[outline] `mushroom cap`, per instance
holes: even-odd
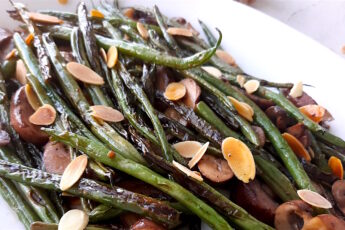
[[[345,180],[338,180],[334,182],[332,186],[332,194],[336,203],[337,206],[341,212],[345,215]]]
[[[313,210],[311,206],[301,200],[292,200],[294,201],[289,201],[282,204],[276,209],[275,216],[274,225],[277,230],[298,230],[302,228],[304,224],[312,218],[312,214]]]

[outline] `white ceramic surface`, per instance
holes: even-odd
[[[329,50],[307,37],[276,20],[269,17],[255,10],[232,1],[213,0],[211,5],[209,1],[201,0],[134,0],[125,2],[123,4],[152,6],[156,4],[160,7],[161,11],[169,16],[184,16],[197,27],[197,18],[201,19],[211,26],[220,28],[224,36],[223,47],[233,55],[240,66],[247,72],[256,76],[276,81],[287,81],[294,82],[301,80],[316,87],[313,88],[304,89],[315,98],[319,103],[327,108],[334,116],[336,120],[331,123],[332,131],[345,139],[344,123],[345,111],[343,102],[345,98],[344,80],[345,74],[345,61]],[[8,208],[6,203],[0,198],[0,230],[21,230],[23,228],[12,211]],[[67,5],[59,5],[56,0],[22,0],[31,10],[40,9],[46,9],[75,10],[76,0],[70,0]],[[5,12],[10,7],[6,0],[2,0],[0,15],[0,27],[10,27],[14,25]]]

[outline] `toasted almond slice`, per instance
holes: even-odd
[[[60,190],[65,191],[72,187],[81,177],[83,174],[85,170],[87,165],[88,159],[86,155],[80,155],[70,162],[69,164],[64,171],[60,182]]]
[[[217,57],[226,63],[232,66],[235,66],[236,64],[235,60],[230,54],[223,50],[218,49],[216,52]]]
[[[34,34],[32,33],[30,33],[30,35],[29,33],[25,39],[25,43],[29,46],[30,46],[34,38]]]
[[[107,62],[107,54],[103,48],[100,48],[100,52],[102,57],[105,62]]]
[[[37,125],[41,125],[46,126],[44,125],[49,125],[53,124],[56,118],[56,110],[51,105],[47,104],[44,105],[39,107],[29,118],[30,123]]]
[[[24,63],[20,58],[18,61],[17,59],[16,65],[16,69],[15,76],[18,81],[23,85],[24,85],[28,82],[27,81],[26,77],[27,71],[26,67]]]
[[[308,152],[304,147],[302,143],[295,137],[289,133],[283,133],[282,135],[283,137],[287,142],[296,155],[303,158],[307,161],[310,162],[311,160],[310,154]]]
[[[254,179],[256,170],[253,156],[251,152],[247,146],[241,141],[237,139],[232,137],[227,137],[229,138],[224,139],[221,146],[223,155],[227,161],[231,169],[237,178],[245,183],[249,183],[250,179]]]
[[[189,168],[193,168],[200,160],[204,155],[206,152],[209,145],[209,142],[208,142],[204,144],[193,157],[189,162],[188,164]]]
[[[243,86],[247,93],[250,94],[254,93],[259,87],[260,86],[260,82],[257,80],[252,80],[254,79],[247,81]]]
[[[328,164],[331,169],[332,173],[336,176],[341,180],[343,179],[343,174],[344,172],[342,163],[340,159],[334,156],[331,156],[328,161]]]
[[[234,106],[238,113],[243,117],[249,121],[253,121],[254,110],[247,104],[243,102],[239,102],[239,101],[232,97],[228,96],[229,99]]]
[[[321,208],[328,209],[332,208],[332,204],[325,198],[319,194],[310,190],[306,189],[302,189],[297,191],[298,196],[305,202],[315,207]]]
[[[62,24],[63,22],[62,20],[54,16],[52,16],[44,14],[33,12],[29,12],[28,14],[30,19],[36,22],[50,24]]]
[[[125,9],[123,13],[124,15],[125,16],[131,19],[133,19],[135,11],[135,9],[133,8],[127,8],[129,9]]]
[[[222,75],[222,73],[218,68],[211,66],[202,66],[201,68],[208,73],[213,76],[219,79],[221,79]]]
[[[300,112],[302,113],[315,122],[318,123],[322,121],[324,117],[326,112],[325,108],[322,107],[318,105],[312,104],[308,105],[306,105],[299,108]]]
[[[17,50],[15,47],[14,49],[13,49],[5,56],[5,60],[8,60],[16,56]]]
[[[104,83],[104,79],[91,69],[86,66],[76,62],[69,62],[66,66],[67,69],[69,73],[70,73],[77,79],[85,83],[96,85],[103,85]]]
[[[190,30],[186,28],[171,27],[167,29],[167,33],[171,35],[175,35],[189,37],[193,37],[193,34],[191,30],[190,32]]]
[[[216,157],[212,155],[208,154],[204,155],[198,163],[198,168],[202,175],[207,178],[213,182],[217,183],[221,183],[230,180],[234,175],[227,162],[227,161],[222,158]]]
[[[110,107],[102,105],[94,105],[96,106],[91,106],[90,108],[92,112],[91,115],[95,117],[99,118],[105,121],[112,122],[119,122],[123,120],[124,120],[124,118],[123,114],[119,111]]]
[[[25,87],[25,91],[27,99],[32,108],[36,111],[40,106],[41,105],[37,96],[35,92],[34,92],[29,84],[26,84]]]
[[[68,0],[58,0],[59,3],[63,5],[67,4],[68,2]]]
[[[95,9],[92,9],[90,12],[91,17],[99,18],[103,19],[104,18],[104,14],[99,11]]]
[[[200,174],[199,172],[193,171],[192,171],[186,167],[177,162],[173,160],[172,164],[178,169],[184,173],[188,176],[200,181],[203,181],[203,179]]]
[[[184,141],[174,144],[173,146],[180,155],[186,158],[191,158],[195,156],[197,152],[201,149],[203,145],[199,142],[195,141]]]
[[[243,88],[245,83],[246,79],[244,75],[240,75],[240,74],[236,76],[236,80],[238,84],[239,84],[241,88]]]
[[[144,40],[148,39],[149,35],[147,30],[146,28],[142,23],[138,22],[137,21],[136,27],[137,25],[137,29],[142,38],[146,39]]]
[[[107,153],[107,157],[111,159],[115,158],[116,155],[114,151],[110,151]]]
[[[302,81],[298,81],[300,82],[295,83],[293,87],[291,89],[289,95],[294,98],[298,98],[298,97],[302,96],[303,92],[303,85]]]
[[[182,101],[185,105],[193,109],[195,108],[195,105],[199,99],[201,92],[200,86],[192,79],[188,78],[184,79],[179,82],[181,83],[185,86],[186,90],[186,93]]]
[[[175,82],[171,82],[166,88],[164,93],[164,97],[169,100],[174,101],[176,101],[184,97],[186,93],[186,88],[184,84]]]
[[[118,58],[118,51],[116,47],[115,46],[111,46],[108,50],[107,55],[107,64],[108,68],[112,68],[116,65]]]
[[[72,209],[65,213],[61,218],[59,222],[58,229],[59,230],[84,230],[88,224],[89,220],[89,218],[87,214],[83,211],[78,209]]]

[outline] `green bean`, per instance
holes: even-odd
[[[310,119],[305,115],[299,111],[299,109],[288,100],[283,94],[279,93],[279,94],[272,91],[264,88],[265,87],[260,87],[258,91],[258,94],[266,98],[271,100],[278,105],[288,112],[288,114],[295,118],[297,120],[302,123],[310,130],[320,139],[326,142],[337,146],[343,148],[345,148],[345,141],[338,137],[332,134],[321,126]]]
[[[126,140],[119,135],[112,127],[105,122],[101,124],[94,118],[90,115],[90,106],[77,83],[71,75],[66,69],[61,56],[54,42],[50,38],[48,34],[43,35],[43,39],[45,46],[48,51],[52,63],[56,71],[61,85],[64,91],[79,112],[83,118],[88,124],[93,133],[101,140],[106,143],[110,147],[119,154],[122,154],[127,157],[141,163],[145,164],[144,160],[134,147]]]
[[[322,172],[327,173],[331,173],[331,170],[325,157],[325,154],[323,154],[318,142],[317,141],[312,133],[309,132],[311,147],[314,153],[314,156],[312,160],[320,169]]]
[[[208,27],[203,21],[199,20],[198,21],[205,35],[210,46],[214,46],[215,42],[216,44],[216,39],[211,31]],[[221,47],[218,48],[222,49]]]
[[[89,213],[88,212],[89,220],[92,223],[98,223],[102,221],[105,221],[110,220],[120,215],[120,214],[124,212],[120,209],[116,209],[110,206],[104,205],[105,204],[100,204]]]
[[[115,158],[111,159],[107,156],[109,149],[99,142],[95,141],[91,141],[81,136],[71,133],[66,132],[62,133],[55,130],[52,130],[44,129],[53,139],[78,148],[89,155],[91,157],[107,165],[117,169],[149,184],[170,195],[206,222],[211,228],[224,230],[227,229],[232,229],[224,219],[216,212],[212,208],[196,197],[190,192],[179,185],[163,177],[150,169],[131,160],[123,158],[121,155],[117,155]]]
[[[212,125],[216,128],[226,137],[233,137],[239,139],[240,137],[240,135],[226,126],[222,120],[218,117],[206,103],[202,101],[201,101],[196,105],[195,109],[196,113]]]
[[[42,220],[49,223],[58,223],[59,219],[59,215],[56,212],[54,206],[49,199],[46,193],[43,191],[34,187],[30,187],[19,183],[17,186],[18,188],[23,194],[28,203],[37,214],[40,218]],[[0,159],[8,161],[14,163],[18,164],[22,164],[22,163],[10,150],[3,147],[1,147],[0,150]]]
[[[127,25],[122,25],[118,27],[119,30],[123,32],[123,33],[128,35],[133,41],[138,43],[147,44],[146,40],[139,35],[136,29],[134,29],[131,27]]]
[[[252,101],[240,92],[230,85],[226,84],[221,80],[213,77],[205,72],[197,76],[208,82],[221,91],[225,94],[233,97],[240,101],[242,101],[246,103],[252,107],[254,111],[254,121],[263,128],[267,137],[268,137],[285,166],[288,170],[294,179],[299,188],[304,189],[308,189],[315,190],[310,180],[299,161],[295,154],[287,143],[282,136],[280,132],[262,110]]]
[[[339,158],[344,165],[345,165],[345,155],[341,153],[333,148],[330,147],[323,143],[319,143],[319,146],[323,154],[324,153],[328,158],[333,156]]]
[[[35,221],[37,221],[40,219],[37,215],[27,203],[21,196],[14,184],[9,179],[5,179],[0,177],[0,194],[11,208],[16,214],[21,222],[22,222],[26,229],[30,229],[30,224]]]
[[[162,126],[156,114],[155,113],[154,109],[149,100],[147,96],[143,90],[135,80],[132,76],[130,76],[121,62],[118,62],[116,67],[119,74],[118,75],[120,76],[127,87],[133,94],[136,98],[142,105],[144,109],[145,112],[150,119],[153,125],[156,135],[158,139],[164,155],[165,159],[171,162],[173,158],[169,151],[168,146],[169,145],[167,140]]]
[[[111,187],[89,179],[82,178],[77,182],[78,183],[64,192],[66,192],[72,195],[78,196],[99,202],[103,204],[129,211],[142,215],[147,216],[159,222],[164,223],[172,227],[177,225],[179,221],[179,215],[178,211],[172,208],[165,203],[146,196],[128,191],[118,187]],[[40,170],[26,167],[19,164],[11,163],[0,159],[0,175],[2,176],[28,185],[35,186],[49,190],[60,191],[60,186],[61,176],[56,174],[51,174]],[[117,155],[115,159],[119,158],[121,156]]]
[[[221,41],[222,37],[221,32],[217,45],[211,48],[197,53],[191,56],[180,58],[170,56],[141,44],[134,43],[130,43],[122,40],[116,40],[108,38],[98,35],[96,35],[97,41],[100,47],[107,49],[111,46],[116,46],[120,52],[126,55],[135,57],[144,61],[147,62],[170,67],[177,69],[187,69],[199,66],[208,61],[212,57]],[[56,27],[45,28],[52,32],[52,35],[56,37],[61,39],[68,40],[71,31],[68,27],[58,26],[54,26]]]
[[[287,202],[287,201],[299,199],[299,198],[295,189],[288,178],[277,168],[269,161],[265,159],[258,155],[254,155],[255,162],[258,170],[257,171],[259,177],[263,179],[263,180],[273,191],[282,201]]]
[[[14,76],[16,69],[16,64],[17,58],[11,58],[11,59],[3,61],[1,65],[1,71],[3,75],[5,80],[12,78]]]

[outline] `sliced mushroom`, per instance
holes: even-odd
[[[282,89],[282,92],[287,99],[289,99],[295,106],[299,108],[300,107],[311,104],[317,104],[315,100],[310,96],[307,93],[303,92],[302,96],[296,98],[289,96],[290,90],[291,89]]]
[[[201,90],[198,84],[192,79],[186,78],[188,79],[183,79],[183,80],[179,82],[182,83],[186,88],[186,93],[182,100],[183,103],[187,106],[193,109],[194,109],[195,105],[198,101],[201,93]]]
[[[25,86],[18,89],[12,97],[11,101],[10,110],[10,122],[13,127],[22,139],[26,141],[34,144],[41,145],[48,141],[48,135],[41,131],[39,126],[33,124],[29,121],[29,117],[35,112],[32,108],[27,99],[25,91]]]
[[[155,87],[158,91],[163,92],[164,92],[166,88],[169,84],[169,83],[173,82],[173,81],[172,77],[170,77],[168,68],[160,67],[158,69],[157,67],[156,76]]]
[[[252,126],[252,128],[256,134],[259,140],[259,146],[261,146],[261,147],[265,145],[266,139],[266,137],[264,131],[261,127],[257,126]]]
[[[201,174],[211,181],[217,183],[221,183],[230,180],[233,176],[234,175],[227,162],[227,161],[221,158],[216,157],[212,155],[204,155],[198,163],[198,167]]]
[[[265,112],[266,114],[275,125],[276,123],[277,128],[282,131],[284,131],[289,125],[293,124],[294,121],[289,117],[288,116],[285,110],[278,106],[272,106],[265,110]]]
[[[294,125],[287,128],[286,131],[295,137],[302,143],[305,148],[307,148],[310,146],[311,142],[310,138],[309,133],[306,128],[302,123],[298,123]]]
[[[163,230],[165,229],[161,226],[152,221],[145,218],[142,218],[133,224],[130,228],[130,230]]]
[[[124,213],[120,215],[120,219],[125,228],[125,229],[129,229],[130,227],[130,226],[134,225],[137,221],[141,219],[142,217],[137,214],[129,212],[125,212],[127,213]]]
[[[48,142],[44,147],[43,161],[45,170],[50,173],[59,174],[63,174],[63,173],[65,169],[71,161],[70,154],[67,148],[64,144],[57,142]]]
[[[319,215],[311,219],[303,226],[302,230],[341,230],[345,229],[345,221],[333,215],[329,214],[321,214],[323,215]]]
[[[269,99],[262,98],[254,94],[250,94],[246,93],[243,89],[242,92],[245,92],[246,96],[248,97],[258,105],[261,109],[265,110],[271,106],[274,106],[275,105],[273,101],[271,100],[267,100]]]
[[[332,188],[332,194],[336,203],[337,206],[344,215],[345,215],[345,180],[337,180],[337,181],[333,183]]]
[[[264,190],[262,186],[258,180],[254,180],[249,183],[238,183],[235,190],[233,194],[234,201],[243,208],[247,210],[251,214],[258,219],[268,224],[273,224],[274,219],[275,211],[278,205]]]
[[[312,218],[312,214],[313,210],[312,207],[307,204],[303,201],[299,200],[292,200],[294,201],[289,201],[282,204],[276,209],[274,221],[274,225],[277,230],[298,230],[302,229],[303,225]]]

